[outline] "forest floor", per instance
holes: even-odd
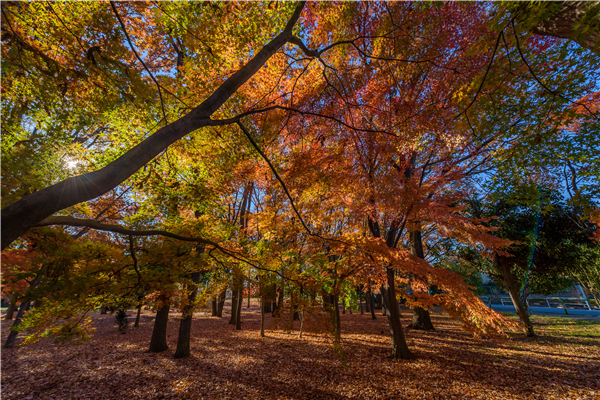
[[[228,324],[228,314],[220,319],[203,312],[195,314],[192,331],[192,356],[185,359],[174,359],[178,329],[178,315],[171,314],[168,329],[168,350],[162,353],[147,353],[154,318],[150,311],[143,311],[140,328],[128,328],[125,334],[119,334],[113,315],[93,314],[95,332],[92,339],[82,344],[63,343],[55,344],[51,339],[2,351],[2,399],[73,399],[341,399],[345,398],[366,399],[600,399],[600,322],[532,316],[539,338],[533,339],[514,334],[502,341],[474,338],[460,329],[460,324],[439,311],[431,315],[436,331],[407,331],[407,341],[418,359],[413,361],[389,360],[390,338],[387,322],[378,309],[376,321],[367,314],[342,314],[341,319],[345,367],[326,336],[309,333],[298,339],[299,322],[295,322],[295,330],[287,333],[275,329],[275,319],[266,315],[266,337],[259,338],[260,316],[257,303],[248,310],[244,302],[242,331]],[[2,341],[6,340],[10,324],[2,321]],[[403,313],[403,325],[408,325],[410,313]]]

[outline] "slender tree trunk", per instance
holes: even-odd
[[[407,328],[411,329],[426,330],[433,330],[435,329],[432,323],[429,310],[419,307],[415,307],[412,311],[413,315],[411,324]],[[422,242],[422,237],[420,229],[416,229],[410,232],[409,237],[412,254],[423,260],[424,258],[424,252]]]
[[[230,319],[228,323],[234,325],[236,324],[237,311],[238,303],[238,297],[239,291],[234,287],[232,290],[231,311]]]
[[[5,320],[11,320],[13,319],[13,315],[16,308],[17,299],[17,295],[15,294],[13,294],[11,298],[9,306],[6,313]]]
[[[46,272],[50,264],[44,264],[39,271],[37,275],[34,279],[30,284],[28,289],[22,301],[18,312],[4,346],[4,348],[12,348],[17,337],[18,333],[15,329],[20,325],[23,320],[25,313],[29,310],[31,303],[31,291],[37,287],[46,273]]]
[[[214,295],[211,302],[212,304],[212,309],[211,316],[217,316],[217,297],[215,296]]]
[[[169,314],[170,307],[169,303],[169,299],[163,297],[161,300],[163,301],[162,307],[159,309],[156,315],[153,331],[149,348],[148,352],[160,352],[164,351],[168,349],[167,340],[167,326]]]
[[[283,305],[284,295],[284,289],[283,282],[282,285],[281,284],[280,289],[277,301],[277,309],[281,309]]]
[[[227,288],[225,288],[221,293],[219,297],[219,302],[217,306],[217,317],[222,318],[222,316],[226,295]]]
[[[191,274],[191,279],[194,285],[193,289],[188,297],[188,303],[182,311],[182,318],[180,322],[179,332],[177,346],[174,356],[174,358],[182,358],[189,357],[190,353],[190,348],[191,330],[194,304],[198,290],[198,285],[200,278],[200,272],[196,271]]]
[[[511,261],[507,258],[498,256],[496,259],[502,273],[503,279],[508,289],[511,299],[521,321],[525,326],[528,337],[534,337],[536,336],[525,305],[521,305],[520,300],[520,296],[518,286],[514,277],[510,269]]]
[[[265,309],[265,300],[263,295],[262,294],[260,298],[261,318],[260,337],[264,337],[265,335]]]
[[[370,313],[371,307],[370,308],[371,303],[370,299],[371,293],[370,288],[368,288],[366,293],[365,294],[365,302],[366,312],[369,313]]]
[[[372,319],[377,319],[376,316],[375,312],[374,297],[371,290],[370,283],[369,285],[367,294],[369,306],[371,314]]]
[[[356,290],[359,303],[360,314],[363,315],[364,313],[361,289],[358,287],[356,287]]]
[[[105,306],[102,306],[100,310],[100,314],[102,315],[103,314],[107,314],[108,310],[109,309]]]
[[[247,303],[247,308],[250,308],[251,302],[251,292],[250,281],[248,281],[248,285],[247,288],[248,292]]]
[[[326,303],[326,308],[328,308],[333,327],[334,339],[334,345],[339,345],[341,342],[341,326],[340,321],[339,302],[338,295],[330,295],[328,296],[324,296],[324,300]]]
[[[391,357],[399,359],[412,359],[416,358],[407,346],[400,318],[398,307],[390,307],[388,310],[388,321],[392,338],[392,350]],[[388,304],[397,304],[395,289],[394,274],[394,270],[391,268],[386,268],[388,286],[387,290],[388,300]]]
[[[138,305],[137,308],[137,313],[134,325],[134,328],[138,328],[139,326],[140,319],[141,313],[142,305]]]
[[[238,300],[238,305],[236,311],[236,321],[235,319],[236,330],[241,330],[241,310],[243,306],[243,282],[239,289]]]
[[[381,297],[381,302],[382,314],[383,316],[387,316],[388,315],[387,310],[387,290],[385,286],[386,285],[382,285],[380,289]]]

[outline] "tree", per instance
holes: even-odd
[[[540,188],[537,204],[532,204],[525,199],[519,202],[513,199],[500,200],[493,204],[486,205],[483,216],[494,216],[498,236],[514,242],[503,254],[496,255],[492,270],[487,272],[507,289],[519,316],[526,328],[528,336],[536,336],[528,316],[526,298],[532,293],[550,295],[570,287],[573,283],[571,276],[575,265],[586,262],[579,259],[583,254],[578,251],[578,245],[586,244],[590,241],[588,231],[580,226],[577,216],[556,191]]]

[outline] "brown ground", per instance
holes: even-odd
[[[312,333],[299,340],[296,332],[267,331],[266,338],[259,338],[259,313],[256,305],[247,310],[244,303],[242,331],[236,331],[228,323],[228,314],[224,319],[212,318],[205,313],[195,314],[192,335],[192,357],[181,360],[173,359],[179,325],[175,314],[169,320],[168,351],[158,354],[146,353],[152,329],[153,315],[146,310],[139,329],[129,328],[126,334],[119,334],[112,315],[94,314],[95,336],[84,344],[55,344],[48,339],[29,345],[2,351],[2,399],[32,399],[225,399],[229,398],[274,399],[524,399],[600,399],[600,325],[587,321],[566,326],[558,319],[534,317],[541,338],[536,340],[517,335],[505,341],[479,340],[461,331],[458,324],[441,313],[435,313],[432,319],[437,330],[433,332],[411,331],[407,333],[409,345],[418,357],[416,361],[395,361],[388,359],[390,341],[387,323],[378,310],[378,319],[373,322],[368,314],[341,315],[342,328],[347,367],[343,367],[339,357],[333,353],[330,341]],[[2,323],[2,341],[7,337],[9,324]],[[403,324],[408,325],[409,312],[404,312]],[[268,326],[273,326],[271,316],[266,316]]]

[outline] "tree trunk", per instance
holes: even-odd
[[[370,298],[371,294],[370,287],[365,294],[365,304],[366,312],[369,313],[370,313],[371,307],[370,308],[371,303]]]
[[[264,329],[265,327],[265,300],[263,295],[262,294],[260,298],[261,318],[260,337],[264,337],[265,335]]]
[[[283,283],[280,287],[280,288],[277,301],[277,309],[281,309],[283,305],[284,295],[284,288]]]
[[[428,330],[433,330],[435,329],[431,321],[429,311],[423,308],[416,306],[412,311],[413,315],[411,324],[407,325],[407,329]]]
[[[399,307],[390,307],[388,310],[388,321],[392,338],[392,350],[391,357],[399,359],[412,359],[416,358],[407,346],[400,318],[399,313]],[[388,286],[387,290],[388,300],[388,304],[397,304],[395,289],[394,275],[394,270],[391,268],[386,268]]]
[[[271,313],[272,311],[272,304],[270,300],[265,300],[263,295],[262,305],[263,303],[263,308],[265,313]]]
[[[162,307],[159,309],[156,315],[153,331],[149,348],[148,352],[160,352],[164,351],[168,349],[167,340],[167,326],[170,307],[169,303],[169,299],[163,297],[161,300],[163,301]]]
[[[236,325],[237,328],[237,321],[239,313],[238,310],[241,308],[243,299],[243,288],[244,282],[243,278],[237,271],[234,275],[232,282],[232,295],[231,314],[229,324]]]
[[[232,289],[231,311],[230,319],[228,323],[234,325],[236,324],[237,313],[238,303],[239,303],[238,298],[239,291],[235,288]]]
[[[334,337],[334,346],[339,346],[341,341],[341,331],[340,316],[338,300],[338,295],[323,295],[324,304],[326,309],[329,313],[332,324]]]
[[[213,296],[213,298],[211,302],[212,304],[212,309],[211,316],[217,316],[217,297],[215,296]]]
[[[247,288],[248,292],[247,303],[247,308],[250,308],[251,302],[251,292],[250,281],[248,281],[248,285]]]
[[[137,308],[137,313],[134,325],[134,328],[138,328],[139,326],[140,319],[141,313],[142,305],[139,305]]]
[[[11,298],[9,306],[6,313],[5,320],[11,320],[13,319],[13,315],[16,308],[17,299],[17,295],[15,294],[13,294]]]
[[[433,330],[435,329],[431,321],[429,310],[419,307],[415,307],[413,310],[413,316],[411,324],[406,328],[422,330]],[[424,252],[422,242],[422,237],[420,229],[416,229],[410,232],[409,237],[411,248],[411,253],[421,259],[424,259]]]
[[[528,337],[534,337],[536,336],[526,308],[525,304],[521,305],[520,300],[520,296],[518,286],[510,269],[511,261],[504,257],[497,256],[496,260],[501,270],[504,281],[508,289],[511,299],[521,321],[525,326]]]
[[[222,316],[226,295],[227,288],[225,288],[221,293],[219,297],[219,301],[217,307],[217,317],[222,318]]]
[[[370,285],[369,286],[367,296],[368,296],[368,300],[370,308],[371,316],[373,320],[377,319],[376,316],[375,312],[374,297],[372,293]]]
[[[356,287],[356,290],[359,303],[360,314],[363,315],[364,313],[361,289],[358,287]]]
[[[381,302],[382,314],[383,316],[387,316],[388,315],[387,310],[387,290],[385,286],[386,285],[382,285],[380,289],[381,297]]]
[[[194,304],[198,290],[198,285],[200,278],[200,272],[196,271],[191,274],[191,279],[194,285],[193,289],[188,297],[188,303],[182,311],[182,318],[180,322],[179,332],[177,346],[175,353],[174,358],[182,358],[189,357],[190,353],[190,348],[191,330]]]
[[[236,318],[235,320],[236,330],[241,330],[241,310],[243,306],[243,280],[238,293],[238,305],[236,311]]]
[[[379,293],[375,295],[376,299],[375,309],[383,309],[383,297],[381,293]]]
[[[34,279],[30,284],[28,289],[22,301],[18,312],[9,334],[5,343],[4,348],[10,348],[13,346],[19,331],[14,330],[20,325],[26,312],[29,310],[31,303],[31,291],[37,287],[41,281],[45,274],[50,264],[44,264],[41,268],[38,273]]]

